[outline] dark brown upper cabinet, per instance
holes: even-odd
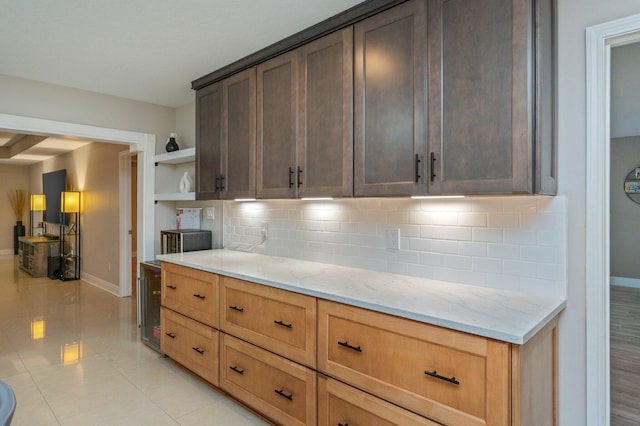
[[[353,31],[350,27],[321,38],[298,49],[299,71],[299,106],[298,110],[299,124],[298,148],[296,170],[297,197],[351,197],[353,192]]]
[[[220,180],[222,161],[221,153],[222,139],[222,83],[220,82],[205,87],[197,91],[196,100],[196,200],[220,199]]]
[[[354,196],[406,195],[420,195],[425,193],[423,166],[426,149],[426,132],[425,97],[427,93],[426,80],[426,2],[414,0],[402,4],[354,25],[354,72],[355,76],[354,91]]]
[[[290,198],[295,196],[297,174],[296,163],[297,111],[297,53],[293,50],[261,64],[257,66],[257,187],[256,194],[258,198]]]
[[[490,194],[535,193],[556,194],[554,118],[554,45],[553,34],[555,5],[552,0],[487,0],[480,2],[472,0],[428,0],[429,101],[428,110],[429,192],[435,194]]]
[[[257,141],[257,198],[332,197],[352,196],[353,190],[352,176],[353,146],[352,102],[353,91],[352,28],[345,28],[257,66]]]
[[[223,110],[222,155],[223,159],[221,181],[222,199],[255,198],[256,194],[256,102],[256,69],[253,67],[223,80]]]

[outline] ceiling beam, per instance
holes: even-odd
[[[0,147],[0,158],[6,159],[11,158],[19,154],[20,154],[38,144],[44,140],[48,138],[48,136],[27,135],[17,134],[7,144],[7,146]]]

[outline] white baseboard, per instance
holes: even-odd
[[[89,284],[101,289],[118,297],[120,297],[120,289],[117,285],[101,279],[85,272],[82,270],[80,275],[82,280]]]
[[[611,276],[610,279],[610,284],[612,285],[624,287],[640,288],[640,279],[623,277],[619,277]]]

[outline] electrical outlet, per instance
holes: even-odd
[[[391,229],[387,230],[387,248],[391,250],[399,250],[400,242],[400,230],[397,228],[393,229]]]
[[[268,235],[268,222],[264,221],[265,222],[261,222],[261,236],[266,239]]]
[[[210,220],[214,220],[214,207],[207,207],[206,210],[206,219]]]

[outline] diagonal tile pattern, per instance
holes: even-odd
[[[217,424],[246,426],[267,424],[208,385],[141,343],[135,321],[135,312],[130,298],[121,299],[81,281],[62,282],[45,278],[35,278],[17,269],[17,256],[0,256],[0,378],[13,388],[18,402],[12,425],[212,425]]]

